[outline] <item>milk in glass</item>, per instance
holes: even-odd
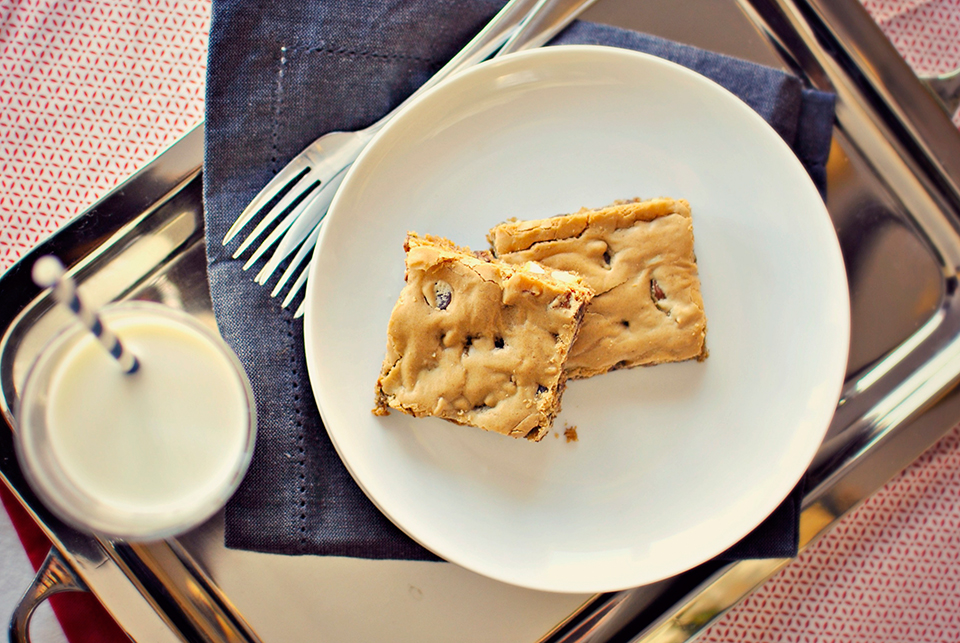
[[[111,535],[138,539],[162,537],[183,531],[212,515],[234,491],[248,463],[252,446],[254,418],[251,390],[237,360],[221,340],[187,316],[157,305],[137,304],[103,310],[102,318],[141,363],[136,373],[126,374],[90,333],[77,330],[55,340],[33,368],[22,393],[18,448],[32,483],[55,511],[74,524]]]

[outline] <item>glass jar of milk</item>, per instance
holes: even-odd
[[[18,455],[26,475],[37,493],[59,517],[79,528],[112,537],[134,540],[152,540],[179,534],[203,522],[223,506],[240,483],[252,455],[256,427],[254,399],[250,384],[237,358],[219,336],[185,313],[154,303],[134,302],[105,307],[101,312],[102,321],[139,360],[139,369],[126,375],[90,332],[78,324],[62,332],[45,348],[27,375],[16,414]]]

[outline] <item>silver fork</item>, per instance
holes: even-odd
[[[300,291],[306,281],[309,265],[304,263],[319,236],[321,222],[347,170],[373,136],[401,109],[415,97],[457,71],[482,61],[495,52],[499,55],[543,45],[595,0],[511,0],[469,44],[419,89],[399,106],[368,128],[354,132],[335,132],[322,136],[288,164],[252,201],[229,230],[223,241],[224,246],[258,214],[261,209],[286,189],[287,193],[264,217],[233,254],[235,258],[244,253],[285,211],[290,210],[245,262],[245,271],[280,241],[272,255],[254,279],[263,285],[291,253],[297,252],[270,294],[275,297],[296,273],[301,270],[281,305],[286,308]],[[295,317],[303,315],[303,303],[296,310]],[[295,208],[289,209],[299,198],[303,199]]]
[[[274,270],[298,235],[303,239],[317,223],[308,219],[317,218],[316,214],[325,212],[333,193],[347,168],[376,133],[402,108],[417,96],[458,70],[476,63],[489,56],[507,40],[538,0],[511,0],[462,50],[421,87],[396,108],[376,122],[362,130],[349,132],[339,131],[323,135],[306,148],[277,174],[260,192],[246,208],[224,236],[223,245],[227,244],[269,203],[285,190],[286,194],[266,215],[233,253],[234,258],[240,257],[293,203],[318,186],[329,189],[315,191],[291,210],[248,259],[244,266],[245,271],[262,256],[298,221],[296,227],[273,255],[272,260],[257,276],[256,281],[263,283]],[[320,206],[312,209],[314,216],[300,217],[312,205]]]

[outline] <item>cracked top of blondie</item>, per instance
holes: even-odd
[[[476,253],[442,238],[409,234],[406,241],[406,283],[390,316],[386,354],[377,384],[375,414],[387,414],[391,408],[416,416],[433,416],[507,435],[539,440],[548,432],[560,406],[560,397],[566,381],[564,366],[592,292],[578,275],[528,262],[512,265],[493,259],[489,252]]]
[[[706,323],[697,268],[690,205],[684,200],[661,198],[644,201],[618,202],[600,209],[582,209],[577,213],[530,221],[508,221],[493,228],[487,236],[498,259],[514,264],[536,261],[551,268],[578,273],[596,294],[586,312],[581,329],[566,366],[570,378],[583,378],[620,368],[705,358],[707,354],[705,344]]]

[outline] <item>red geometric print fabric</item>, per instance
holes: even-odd
[[[203,0],[0,0],[0,272],[201,120],[210,2]],[[700,640],[713,642],[960,641],[960,429],[955,430],[767,584],[709,628]],[[960,0],[861,0],[909,65],[920,74],[941,73],[960,66]]]
[[[21,255],[91,204],[202,119],[209,2],[202,0],[86,0],[0,0],[0,273]]]
[[[960,640],[960,428],[956,429],[802,554],[794,562],[710,627],[699,641],[715,643],[807,643],[822,642],[905,643],[954,642]]]
[[[862,0],[863,5],[914,71],[920,76],[941,74],[960,67],[960,3],[956,0]]]

